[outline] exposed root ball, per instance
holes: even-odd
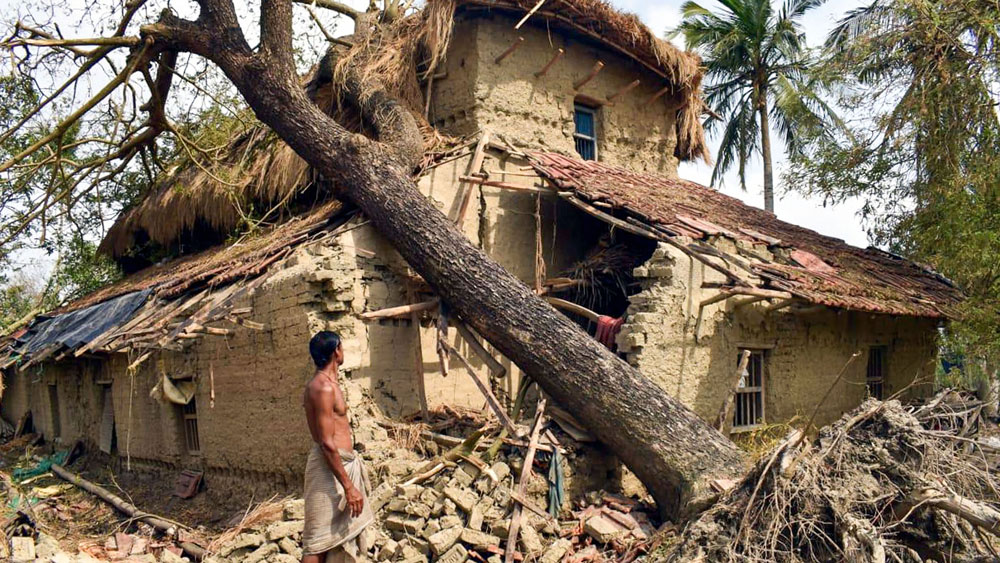
[[[716,505],[688,526],[670,559],[674,561],[803,561],[897,561],[921,563],[925,561],[997,561],[995,550],[1000,514],[994,507],[1000,497],[984,451],[965,452],[968,442],[949,434],[926,430],[912,413],[895,401],[882,402],[872,399],[821,432],[818,441],[800,441],[795,433],[763,460]]]

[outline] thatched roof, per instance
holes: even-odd
[[[224,235],[259,220],[277,221],[283,212],[302,213],[302,205],[310,206],[331,199],[336,180],[318,178],[298,155],[266,127],[258,124],[237,137],[225,157],[209,168],[184,161],[163,177],[138,205],[125,211],[103,239],[99,251],[117,258],[125,255],[138,244],[148,241],[169,248],[204,231]],[[521,16],[536,5],[536,0],[428,0],[421,11],[382,27],[377,33],[350,37],[356,46],[340,54],[334,76],[350,65],[362,69],[363,77],[375,79],[408,106],[423,129],[426,151],[440,150],[455,143],[434,130],[423,117],[424,101],[417,70],[432,73],[449,44],[456,10],[494,10]],[[674,95],[683,101],[677,112],[677,155],[682,159],[709,158],[700,120],[704,107],[701,97],[702,68],[698,57],[656,37],[635,15],[622,13],[603,0],[548,0],[532,17],[528,23],[549,25],[600,43],[653,71],[675,86]],[[342,122],[360,128],[359,120],[337,102],[336,81],[317,83],[318,71],[305,78],[316,104]]]

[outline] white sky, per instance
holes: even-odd
[[[774,176],[776,196],[775,211],[780,219],[815,230],[823,234],[842,239],[853,245],[863,247],[868,246],[868,240],[858,216],[862,203],[855,199],[840,205],[824,207],[821,199],[805,197],[795,192],[789,193],[781,181],[781,173],[787,163],[780,140],[772,133],[775,172]],[[667,29],[675,27],[680,22],[680,7],[684,0],[611,0],[612,4],[621,9],[635,13],[661,38]],[[807,14],[800,20],[808,42],[812,47],[822,44],[828,32],[846,11],[866,3],[858,0],[828,0],[825,4]],[[763,173],[760,160],[758,157],[747,169],[747,191],[741,190],[735,166],[724,179],[720,191],[757,207],[763,207]],[[681,164],[679,173],[682,178],[708,185],[711,177],[712,167],[699,162]],[[713,154],[716,155],[721,134],[708,138]],[[698,0],[703,6],[714,11],[721,6],[713,0]]]
[[[779,139],[772,135],[775,146],[776,211],[778,218],[810,228],[827,235],[842,239],[853,245],[867,247],[868,241],[858,216],[861,201],[851,201],[835,206],[824,207],[821,199],[808,199],[797,193],[788,191],[781,183],[781,173],[787,162]],[[680,19],[680,6],[684,0],[611,0],[612,4],[623,10],[635,13],[658,35],[664,36],[667,30],[677,25]],[[815,46],[821,44],[829,30],[846,11],[861,4],[860,0],[831,0],[811,12],[801,19],[808,43]],[[740,199],[751,205],[762,207],[762,167],[758,157],[747,168],[747,191],[741,191],[735,169],[726,176],[720,188],[722,192]],[[700,162],[681,164],[680,177],[708,185],[713,168]],[[21,0],[0,0],[0,14],[5,22],[15,18],[29,8],[29,4]],[[60,27],[67,36],[76,35],[71,22],[66,22]],[[47,262],[46,258],[35,252],[27,252],[29,261]],[[368,5],[368,0],[347,0],[348,3],[362,9]],[[713,0],[701,0],[704,6],[713,10],[719,9],[719,4]],[[708,138],[714,156],[719,140],[718,135]],[[338,32],[346,29],[349,25],[338,26]],[[74,0],[70,0],[67,6],[77,5]],[[255,3],[257,0],[243,0]]]

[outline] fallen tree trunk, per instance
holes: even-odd
[[[171,537],[177,537],[178,524],[164,519],[158,516],[144,512],[113,493],[71,472],[57,464],[52,464],[51,469],[56,475],[72,484],[93,494],[111,505],[116,509],[130,517],[148,524],[157,530]],[[179,542],[178,546],[194,559],[199,560],[203,559],[207,552],[201,547],[189,542]]]
[[[743,471],[744,456],[736,446],[688,409],[580,329],[474,245],[416,187],[409,173],[421,155],[419,132],[410,113],[376,87],[348,77],[342,87],[348,102],[356,106],[379,141],[346,130],[311,101],[299,81],[292,59],[291,6],[287,0],[265,0],[262,5],[260,46],[252,50],[242,35],[231,0],[202,0],[199,20],[189,22],[165,11],[157,24],[142,27],[145,38],[164,48],[193,52],[215,62],[236,86],[258,118],[270,127],[315,170],[336,184],[339,197],[352,201],[413,268],[419,272],[454,313],[533,378],[553,400],[575,414],[591,433],[607,445],[644,483],[664,512],[680,518],[703,507],[714,495],[708,483],[711,479],[730,477]]]

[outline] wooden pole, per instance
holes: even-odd
[[[422,350],[422,339],[419,313],[413,310],[410,314],[415,349],[414,353],[415,369],[415,386],[417,391],[422,420],[427,423],[430,419],[425,384],[425,379],[424,364]],[[412,289],[407,293],[413,295]]]
[[[574,83],[573,86],[574,90],[578,90],[591,81],[603,68],[605,66],[603,62],[599,61],[595,63],[588,75]]]
[[[53,473],[72,484],[100,498],[111,505],[116,509],[132,518],[142,521],[171,537],[176,537],[179,525],[155,515],[144,512],[111,492],[71,472],[57,464],[52,464],[51,468]],[[182,542],[177,545],[194,558],[199,560],[205,558],[206,552],[202,547],[188,542]]]
[[[364,320],[372,320],[398,317],[402,317],[412,313],[416,313],[432,309],[436,307],[440,304],[440,299],[435,298],[428,301],[412,304],[394,307],[363,313],[359,317]]]
[[[539,8],[543,5],[546,0],[539,0],[530,11],[526,13],[524,17],[515,25],[515,29],[520,29],[525,22],[534,14],[538,11]]]
[[[506,372],[506,368],[490,354],[480,342],[473,332],[463,323],[455,321],[454,325],[460,334],[466,341],[470,347],[486,364],[490,370],[493,377],[498,378],[503,377]]]
[[[503,60],[509,56],[515,51],[522,45],[524,41],[524,37],[518,37],[504,52],[495,59],[495,64],[500,64]]]
[[[565,310],[582,316],[593,322],[598,322],[600,317],[597,313],[575,303],[555,297],[545,297],[544,299],[556,308]]]
[[[532,466],[540,435],[544,414],[546,400],[543,395],[539,400],[533,426],[518,485],[517,494],[522,498],[526,496],[528,482],[532,472]],[[520,524],[522,513],[522,507],[521,503],[515,503],[514,509],[510,523],[504,559],[504,563],[512,563],[520,529]]]
[[[539,78],[547,74],[551,68],[565,53],[564,49],[560,48],[557,51],[549,61],[540,71],[535,73],[535,77]]]
[[[667,91],[672,89],[672,85],[669,85],[664,87],[656,92],[644,103],[644,107],[651,105],[655,101],[664,95]]]
[[[607,98],[608,103],[614,103],[617,99],[630,91],[636,87],[640,84],[640,80],[637,79],[624,86],[612,95]]]
[[[734,402],[734,398],[743,373],[746,370],[751,354],[750,350],[744,350],[741,354],[737,369],[731,384],[730,389],[719,411],[715,424],[716,429],[723,432]]]
[[[478,142],[472,158],[466,172],[466,176],[480,172],[482,168],[485,157],[485,151],[490,139],[490,133],[488,130],[483,132],[482,136]],[[468,185],[463,197],[456,221],[457,226],[461,229],[471,201],[472,193],[474,189],[471,185]]]
[[[498,418],[504,428],[512,435],[516,436],[516,428],[511,420],[489,387],[478,377],[474,368],[462,354],[461,354],[448,343],[444,342],[447,351],[459,359],[468,372],[470,377],[485,398],[490,408]]]

